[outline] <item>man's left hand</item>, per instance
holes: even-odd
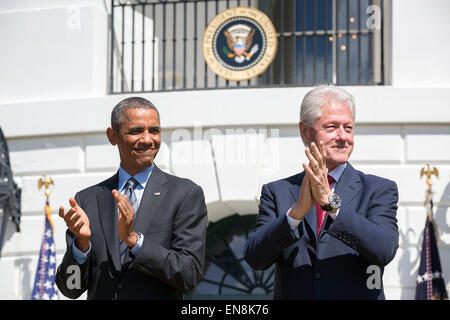
[[[132,247],[136,245],[138,239],[138,235],[133,229],[134,214],[134,210],[127,197],[116,190],[113,190],[112,192],[118,208],[119,209],[118,222],[118,228],[120,240],[126,243],[128,247]]]
[[[328,179],[328,170],[326,164],[326,153],[322,140],[319,146],[320,150],[314,142],[310,143],[310,148],[306,148],[305,151],[306,155],[310,161],[309,165],[303,164],[303,167],[307,174],[310,178],[311,184],[311,190],[315,201],[321,205],[325,205],[329,203],[329,198],[332,193],[329,186]]]

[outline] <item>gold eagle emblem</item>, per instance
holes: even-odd
[[[235,61],[239,63],[250,60],[252,57],[259,49],[258,45],[256,43],[252,48],[253,38],[255,34],[255,29],[251,27],[244,24],[238,24],[231,27],[224,31],[224,35],[226,39],[229,51],[226,52],[228,58],[234,58]]]
[[[420,172],[420,176],[422,179],[422,176],[426,175],[427,178],[426,181],[427,186],[430,188],[433,183],[431,180],[431,176],[434,175],[437,177],[435,178],[439,178],[439,174],[437,168],[435,167],[434,166],[432,170],[427,162],[426,167],[423,167]]]

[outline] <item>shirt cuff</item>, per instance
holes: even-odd
[[[72,244],[72,256],[75,261],[79,264],[83,264],[87,261],[91,248],[91,243],[89,240],[89,245],[88,249],[86,253],[82,252],[81,250],[77,248],[75,244],[76,240],[76,236]]]
[[[289,214],[292,208],[292,207],[287,211],[286,215],[288,223],[290,226],[292,230],[293,230],[297,229],[303,218],[299,220],[297,219],[292,218]]]
[[[144,239],[144,235],[140,233],[138,233],[139,237],[138,236],[138,240],[136,244],[132,249],[131,247],[131,253],[132,253],[134,257],[136,257],[140,250],[142,246]]]
[[[328,213],[328,214],[333,220],[334,221],[336,219],[340,209],[337,209],[336,213]]]

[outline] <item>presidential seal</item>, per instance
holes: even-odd
[[[241,81],[253,78],[264,72],[272,62],[275,57],[277,48],[277,42],[276,31],[270,19],[262,12],[256,9],[248,7],[235,7],[224,11],[220,13],[211,20],[206,29],[203,38],[203,51],[204,57],[209,67],[218,75],[228,80]]]

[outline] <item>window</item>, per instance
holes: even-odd
[[[110,93],[145,92],[177,90],[189,90],[251,87],[308,86],[329,83],[340,85],[378,85],[386,83],[387,75],[385,45],[389,33],[384,30],[389,21],[389,0],[383,0],[189,0],[111,0],[112,5],[110,31]],[[205,62],[202,52],[202,38],[208,22],[220,12],[226,9],[237,6],[245,6],[257,8],[270,17],[277,31],[278,47],[276,58],[268,69],[256,78],[244,81],[228,81],[214,74]]]
[[[196,288],[193,292],[185,297],[189,299],[271,299],[273,290],[274,272],[273,266],[266,270],[262,271],[253,270],[245,261],[243,255],[243,251],[245,243],[253,229],[256,222],[256,215],[246,215],[242,216],[234,214],[208,226],[206,238],[206,260],[205,275],[203,280]]]
[[[331,83],[339,85],[367,85],[382,84],[382,42],[381,23],[382,1],[357,0],[290,0],[286,1],[276,1],[273,7],[262,7],[270,15],[279,33],[279,52],[273,64],[272,77],[266,75],[265,82],[276,84],[293,84],[301,86],[311,86],[326,83]]]

